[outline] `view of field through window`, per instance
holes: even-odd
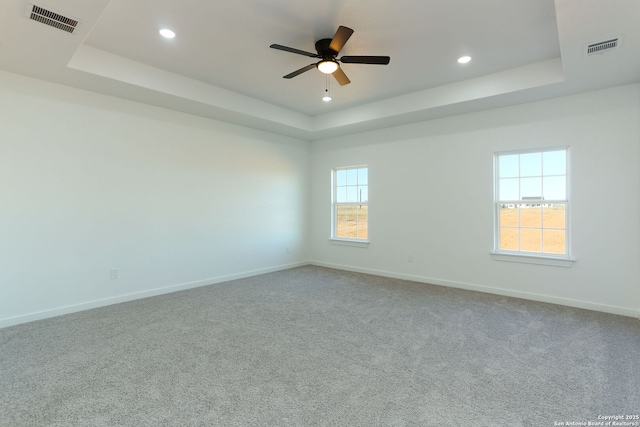
[[[338,169],[334,171],[334,237],[354,239],[368,239],[368,168],[363,166],[359,167]]]
[[[497,155],[497,181],[498,197],[496,203],[497,214],[498,250],[539,253],[557,255],[564,255],[568,254],[567,240],[567,148],[545,151],[501,154]]]
[[[361,206],[338,206],[337,210],[336,237],[366,239],[368,238],[368,206],[365,205]]]
[[[549,253],[554,254],[566,254],[565,205],[550,206],[552,205],[542,206],[517,205],[511,208],[506,206],[500,208],[500,249],[506,250]]]

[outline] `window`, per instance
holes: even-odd
[[[506,253],[552,257],[569,257],[568,220],[569,203],[568,194],[568,148],[502,153],[496,154],[495,169],[495,184],[496,188],[495,207],[496,228],[495,249],[496,253]]]
[[[356,166],[334,169],[332,175],[332,238],[339,239],[368,240],[368,170],[367,166]]]

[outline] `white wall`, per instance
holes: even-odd
[[[317,264],[546,301],[634,316],[640,311],[640,124],[640,85],[629,85],[595,92],[426,122],[351,136],[315,142],[312,147],[311,259]],[[493,155],[496,151],[566,145],[571,147],[572,210],[571,214],[572,254],[578,261],[570,268],[566,268],[497,261],[490,256],[493,246]],[[367,249],[330,244],[330,171],[333,167],[369,164],[370,245]],[[408,255],[413,255],[414,263],[408,263]]]
[[[107,304],[298,265],[310,259],[318,264],[559,303],[636,316],[640,307],[640,85],[634,85],[316,142],[306,142],[0,72],[0,327]],[[492,160],[495,150],[571,145],[573,266],[566,268],[499,262],[490,257],[493,239]],[[364,163],[370,166],[370,245],[367,249],[330,245],[330,169]],[[117,267],[121,278],[111,281],[108,271]]]
[[[0,71],[0,327],[82,309],[296,265],[307,259],[309,143],[1,72]],[[112,268],[119,269],[120,279],[110,280]]]

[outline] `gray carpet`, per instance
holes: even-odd
[[[5,426],[553,426],[557,423],[598,421],[598,416],[640,414],[640,322],[636,319],[379,277],[309,266],[77,313],[0,330],[0,425]]]

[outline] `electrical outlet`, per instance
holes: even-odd
[[[110,272],[110,277],[113,281],[114,280],[119,278],[119,273],[118,269],[111,269]]]
[[[413,255],[408,255],[408,261],[409,263],[413,263],[414,257],[413,259]]]

